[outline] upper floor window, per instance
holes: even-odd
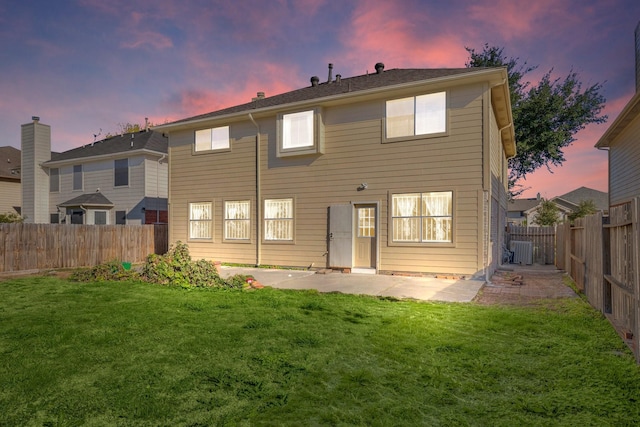
[[[74,165],[73,168],[73,190],[82,190],[83,188],[83,170],[82,165]]]
[[[411,242],[422,243],[435,242],[439,243],[452,242],[452,222],[453,218],[452,201],[453,195],[452,191],[442,192],[392,194],[392,214],[393,242]]]
[[[189,239],[212,239],[212,202],[199,202],[197,203],[189,203]]]
[[[224,212],[225,216],[224,221],[224,235],[226,240],[250,240],[250,227],[251,223],[250,212],[250,201],[246,200],[244,201],[225,201],[225,207]]]
[[[320,109],[311,110],[278,115],[278,130],[279,134],[278,143],[278,156],[285,156],[311,154],[323,153],[323,131],[322,118]]]
[[[59,192],[59,169],[57,168],[52,168],[49,170],[50,184],[50,192]]]
[[[386,106],[385,138],[388,139],[413,136],[441,134],[446,132],[446,91],[429,94],[387,101]]]
[[[230,147],[229,126],[220,127],[200,130],[195,131],[195,144],[194,149],[196,152],[216,150],[222,150],[229,149]]]
[[[123,186],[129,186],[129,164],[128,159],[119,159],[114,161],[114,187]]]
[[[289,198],[287,199],[269,199],[264,201],[264,239],[270,241],[293,241],[294,220],[293,213],[293,199]]]

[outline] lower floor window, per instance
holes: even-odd
[[[106,225],[107,223],[107,212],[105,211],[95,211],[94,214],[94,224],[97,225]]]
[[[212,239],[212,203],[210,202],[189,203],[189,239]]]
[[[293,241],[294,220],[293,215],[293,199],[288,198],[286,199],[268,199],[264,201],[264,239],[270,241]]]
[[[392,194],[392,212],[393,242],[422,242],[426,243],[433,242],[452,242],[452,191],[446,192]]]
[[[250,201],[225,201],[224,234],[226,240],[249,240],[250,236]]]

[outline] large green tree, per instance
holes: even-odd
[[[469,67],[507,67],[515,132],[517,155],[509,161],[509,186],[512,196],[520,194],[525,188],[518,181],[545,165],[551,172],[550,166],[560,166],[565,160],[563,149],[574,143],[576,133],[591,123],[604,123],[608,117],[601,114],[605,101],[602,91],[602,84],[596,83],[583,90],[578,74],[572,70],[563,78],[552,78],[552,69],[545,73],[537,84],[533,84],[525,79],[525,75],[538,67],[529,65],[525,62],[518,64],[519,58],[507,58],[502,48],[485,44],[481,52],[466,46],[470,59],[465,65]]]

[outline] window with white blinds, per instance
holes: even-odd
[[[198,202],[189,204],[189,239],[212,239],[212,202]]]
[[[250,240],[250,201],[226,201],[225,203],[224,232],[225,240]]]
[[[264,201],[264,239],[268,241],[293,241],[294,220],[293,215],[293,199],[289,198],[287,199],[268,199]]]
[[[313,147],[314,145],[314,111],[305,111],[291,114],[284,114],[282,120],[283,131],[282,134],[282,147],[284,150]]]
[[[446,92],[440,92],[436,93],[386,101],[386,119],[385,126],[387,139],[411,136],[437,134],[446,132]]]
[[[431,192],[429,193],[419,193],[397,194],[392,195],[392,234],[394,242],[414,242],[418,243],[441,242],[452,242],[452,192]]]

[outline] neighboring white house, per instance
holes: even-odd
[[[0,214],[13,213],[21,213],[22,196],[21,191],[20,173],[21,169],[20,165],[21,159],[20,150],[10,146],[0,147]]]
[[[578,209],[580,203],[589,200],[593,201],[598,211],[602,212],[605,216],[608,215],[608,193],[586,187],[584,186],[564,194],[550,199],[558,208],[560,215],[560,222],[567,220],[569,215]],[[536,226],[535,221],[542,199],[538,196],[537,198],[521,199],[515,199],[509,202],[508,213],[508,224],[526,226]]]
[[[51,153],[51,131],[49,126],[40,123],[38,117],[34,117],[32,122],[22,126],[22,179],[23,213],[27,222],[43,223],[92,224],[138,224],[167,222],[167,197],[168,177],[167,155],[168,139],[160,133],[148,130],[117,135],[60,153]]]

